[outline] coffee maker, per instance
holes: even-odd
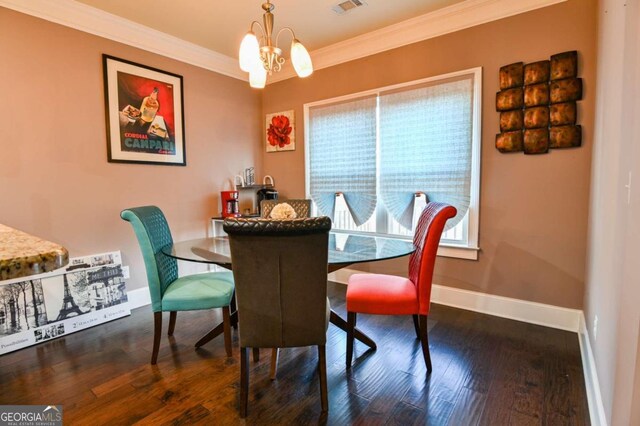
[[[222,216],[226,218],[227,217],[240,217],[239,206],[239,202],[238,198],[239,194],[238,191],[221,191]]]
[[[264,200],[277,200],[278,198],[278,192],[275,188],[271,187],[273,188],[263,188],[258,191],[257,192],[257,201],[258,213],[261,214],[261,201]]]
[[[256,194],[257,208],[258,214],[261,214],[261,202],[264,200],[278,200],[278,192],[274,186],[274,181],[273,177],[269,175],[265,175],[263,179],[262,189],[258,190]]]

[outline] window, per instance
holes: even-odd
[[[440,201],[455,205],[458,215],[448,222],[441,241],[439,255],[477,259],[480,149],[481,68],[477,68],[327,100],[305,104],[306,176],[307,196],[313,199],[317,213],[333,217],[334,229],[377,234],[400,238],[410,238],[421,211],[428,201]]]

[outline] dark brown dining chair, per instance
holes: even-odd
[[[284,199],[282,200],[262,200],[260,205],[261,209],[260,208],[262,218],[270,218],[271,212],[275,206],[282,203],[286,203],[290,205],[294,210],[296,212],[297,218],[306,218],[310,217],[311,213],[311,199]]]
[[[328,239],[331,221],[328,217],[318,217],[287,220],[250,219],[230,218],[225,220],[223,229],[229,236],[239,320],[239,334],[241,358],[240,415],[245,418],[247,413],[249,380],[248,359],[248,349],[269,348],[284,348],[316,345],[318,349],[322,410],[328,411],[325,347],[330,309],[327,294]]]

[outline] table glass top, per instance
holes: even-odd
[[[389,259],[408,255],[415,250],[412,242],[398,239],[342,233],[331,232],[329,236],[329,252],[328,261],[330,265],[349,264]],[[174,243],[163,248],[162,252],[169,256],[182,260],[223,265],[231,265],[231,258],[228,238],[224,236],[198,239]]]

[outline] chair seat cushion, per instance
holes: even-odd
[[[347,311],[352,312],[386,315],[409,315],[418,314],[419,308],[419,303],[415,286],[408,278],[379,274],[356,274],[349,277],[346,295]]]
[[[197,274],[181,277],[169,285],[164,294],[162,301],[162,311],[174,311],[197,310],[216,308],[228,306],[231,300],[234,289],[234,283],[232,271],[216,272]]]

